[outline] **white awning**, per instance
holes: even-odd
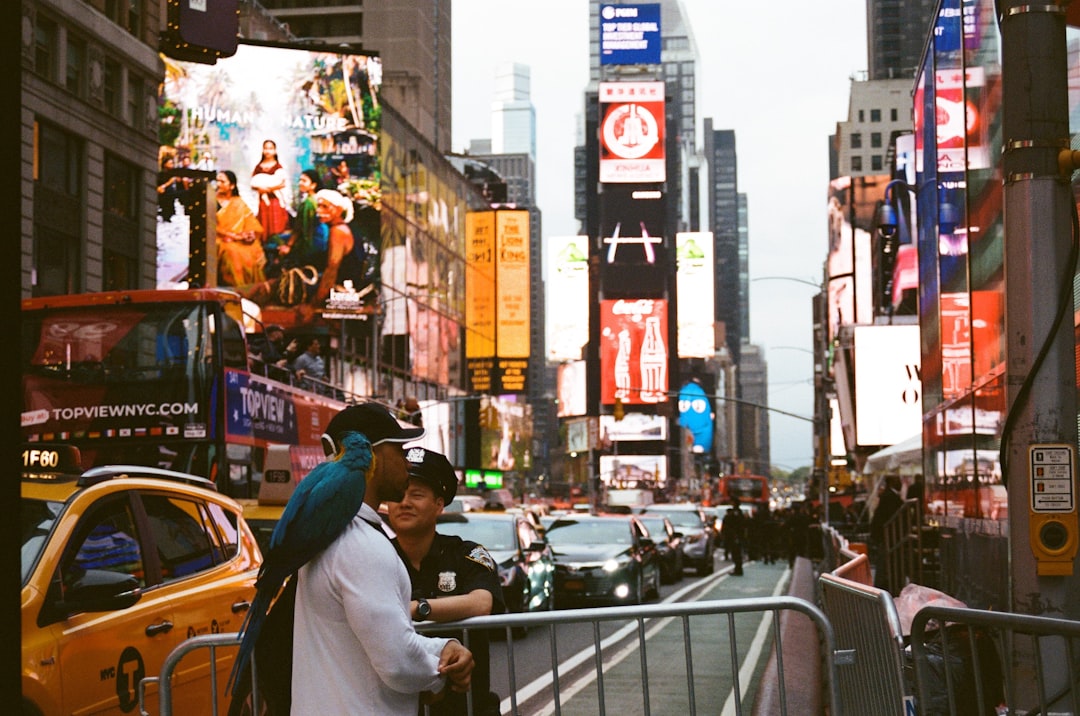
[[[918,433],[898,443],[880,450],[868,456],[863,473],[884,474],[911,475],[923,472],[922,451],[922,434]]]

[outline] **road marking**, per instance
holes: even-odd
[[[728,578],[733,568],[729,566],[700,581],[692,583],[671,594],[659,603],[669,603],[677,601],[690,592],[697,591],[705,592]],[[519,707],[542,691],[550,691],[554,681],[550,671],[517,691],[517,703]],[[560,686],[559,699],[563,705],[577,693],[596,680],[596,673],[594,668],[565,688]],[[595,645],[585,648],[559,665],[560,673],[569,672],[586,661],[595,658]],[[638,630],[636,620],[629,623],[601,641],[601,652]],[[763,615],[763,629],[760,625],[745,663],[750,664],[759,657],[770,612]],[[615,654],[605,659],[603,666],[605,673],[637,650],[638,644],[635,640]],[[651,623],[646,632],[647,640],[676,617],[662,617],[655,623]],[[541,716],[550,716],[556,712],[556,704],[553,698],[537,712]],[[773,590],[773,597],[782,592],[788,572],[786,568]],[[511,713],[512,700],[508,697],[500,703],[501,713]],[[740,682],[750,679],[740,671]],[[733,702],[733,698],[729,696],[729,701]],[[748,673],[752,675],[753,668]]]
[[[746,693],[742,689],[750,683],[756,664],[759,659],[775,612],[764,612],[755,636],[739,670],[738,677],[740,688],[740,693],[745,699]],[[734,687],[729,695],[720,716],[732,716],[736,714],[735,695]],[[786,568],[775,587],[771,596],[775,597],[780,595],[787,580],[788,571]]]

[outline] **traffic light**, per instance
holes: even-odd
[[[236,53],[239,33],[239,0],[167,0],[166,30],[161,35],[161,51],[167,56],[181,60],[213,65],[220,57],[230,57]]]
[[[624,417],[625,414],[622,399],[616,396],[613,409],[613,416],[615,421],[621,421]]]

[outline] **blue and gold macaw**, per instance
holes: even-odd
[[[315,467],[297,486],[273,531],[256,584],[256,595],[240,629],[241,643],[227,687],[230,691],[236,686],[237,680],[250,659],[271,606],[287,579],[296,574],[299,568],[319,554],[341,534],[360,510],[364,499],[367,474],[373,463],[372,445],[366,436],[357,432],[345,432],[341,440],[341,447],[336,455]]]

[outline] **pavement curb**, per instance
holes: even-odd
[[[783,652],[784,686],[788,713],[811,714],[824,714],[822,701],[820,646],[816,626],[804,614],[787,611],[780,616],[781,641]],[[770,654],[752,710],[753,716],[768,716],[782,712],[777,659],[775,649]],[[814,604],[818,604],[812,561],[797,556],[788,589],[788,596],[800,598]]]

